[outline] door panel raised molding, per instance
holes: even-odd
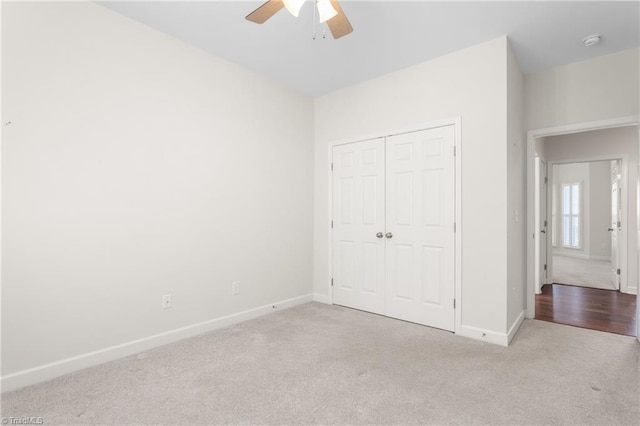
[[[333,241],[332,245],[334,286],[333,291],[334,303],[384,315],[384,238],[379,238],[377,234],[383,232],[385,219],[384,200],[385,196],[384,179],[385,158],[384,147],[384,138],[338,146],[333,149]]]
[[[447,126],[338,146],[333,149],[333,239],[332,244],[334,285],[333,290],[334,303],[448,330],[454,331],[455,261],[455,191],[454,126]]]
[[[387,160],[386,165],[386,179],[388,187],[386,204],[387,216],[386,228],[395,234],[392,240],[387,241],[386,271],[387,293],[386,315],[393,317],[449,330],[454,330],[454,313],[453,302],[455,291],[455,259],[454,255],[455,245],[454,221],[455,217],[455,181],[454,126],[449,126],[388,137],[386,141]]]

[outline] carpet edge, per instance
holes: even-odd
[[[16,390],[24,387],[43,382],[90,367],[108,362],[201,334],[266,315],[273,312],[313,301],[313,294],[307,294],[221,317],[164,332],[83,354],[9,374],[0,378],[0,389],[4,392]]]

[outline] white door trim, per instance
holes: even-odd
[[[534,257],[535,250],[534,243],[534,203],[535,181],[534,165],[535,159],[535,142],[537,138],[582,132],[587,131],[629,126],[638,125],[639,121],[638,116],[631,116],[604,120],[573,124],[533,130],[527,131],[527,156],[526,160],[527,178],[527,295],[527,318],[535,318],[535,299],[534,270],[535,266]],[[636,220],[639,218],[627,218],[630,220]]]
[[[456,225],[454,258],[455,256],[455,296],[456,300],[455,313],[455,326],[454,333],[459,334],[461,327],[463,301],[461,297],[462,293],[462,215],[461,152],[461,116],[451,118],[406,126],[375,134],[364,135],[336,140],[328,144],[328,163],[326,167],[327,173],[326,177],[328,190],[328,217],[332,220],[333,203],[332,174],[331,165],[333,161],[333,147],[340,145],[396,135],[447,126],[454,125],[454,144],[456,152],[455,159],[455,219]],[[333,289],[331,284],[333,256],[332,250],[333,232],[329,221],[328,267],[328,274],[329,280],[327,284],[330,304],[333,304]]]
[[[534,263],[534,281],[535,293],[539,294],[543,285],[547,283],[547,279],[551,273],[550,266],[548,261],[549,255],[549,230],[551,227],[549,223],[545,226],[542,219],[549,220],[548,191],[549,185],[546,185],[546,192],[536,187],[535,200],[534,220],[535,222],[534,229],[536,233],[540,238],[534,240],[534,254],[535,258]],[[535,163],[535,175],[536,182],[539,182],[544,172],[544,178],[548,177],[548,170],[549,164],[546,159],[538,156],[534,159]],[[543,273],[541,268],[543,260],[541,254],[544,246],[545,252],[545,257],[544,261],[547,262],[547,270],[543,279]],[[541,231],[544,227],[546,231],[545,245],[540,244],[542,240]],[[543,216],[539,211],[542,212],[541,206],[543,199],[545,202],[545,211]],[[544,171],[542,166],[544,163]]]

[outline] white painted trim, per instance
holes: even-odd
[[[462,234],[463,230],[462,211],[462,139],[462,121],[460,116],[454,119],[455,131],[455,139],[454,143],[456,148],[455,167],[455,216],[456,224],[455,243],[456,247],[455,252],[455,296],[456,300],[454,333],[458,334],[462,326],[462,308],[464,304],[462,297]]]
[[[624,117],[587,122],[564,125],[540,129],[531,130],[527,132],[528,138],[531,134],[534,139],[540,137],[564,135],[565,134],[577,133],[594,130],[600,130],[610,128],[624,127],[637,125],[639,121],[639,116],[629,116]]]
[[[373,134],[361,135],[338,139],[329,143],[329,152],[331,153],[334,146],[342,145],[376,139],[384,138],[401,134],[417,132],[418,131],[431,129],[453,125],[459,126],[461,121],[460,116],[441,120],[436,120],[424,123],[419,123],[415,125],[408,126],[404,126]],[[331,154],[328,158],[332,158]]]
[[[510,328],[507,334],[507,338],[508,344],[511,343],[512,340],[517,333],[523,322],[526,316],[526,312],[524,309],[518,316]]]
[[[535,160],[536,156],[535,141],[536,137],[532,131],[527,132],[526,161],[527,188],[526,197],[527,221],[527,230],[525,236],[527,242],[526,269],[526,282],[527,288],[526,295],[527,318],[535,318],[535,296],[536,292],[535,277],[535,271],[537,266],[535,260],[536,254],[535,233],[536,235],[535,216],[535,209],[536,205],[535,200]]]
[[[1,387],[3,392],[17,389],[48,380],[83,369],[132,355],[187,338],[242,322],[260,317],[278,310],[288,308],[312,301],[314,297],[310,294],[277,302],[256,308],[161,333],[58,361],[10,374],[1,378]]]
[[[454,125],[454,145],[456,150],[455,163],[455,219],[456,223],[455,244],[455,294],[456,302],[454,332],[458,333],[462,326],[462,259],[462,231],[463,227],[462,218],[462,134],[462,123],[461,116],[393,129],[388,131],[383,136],[379,133],[341,139],[328,143],[328,158],[330,163],[327,167],[328,173],[329,221],[333,220],[332,213],[333,188],[332,181],[332,173],[330,165],[333,161],[333,148],[337,146],[396,135],[447,126]],[[333,245],[333,233],[330,227],[329,240],[328,275],[331,279],[333,259],[332,249]],[[333,289],[330,282],[327,285],[330,304],[333,300]]]
[[[540,137],[559,135],[582,132],[586,131],[629,126],[638,125],[639,121],[638,116],[633,116],[582,123],[572,124],[541,129],[531,130],[527,132],[527,156],[526,160],[527,178],[527,288],[527,307],[526,314],[527,318],[535,318],[535,299],[534,270],[535,266],[534,257],[534,193],[535,185],[534,170],[535,148],[535,140]]]
[[[534,238],[534,263],[535,267],[534,272],[534,277],[535,293],[539,295],[542,285],[541,283],[542,279],[540,270],[541,256],[541,249],[540,238]],[[541,235],[538,230],[542,229],[541,223],[540,206],[542,197],[539,185],[535,185],[534,204],[534,216],[536,235]],[[537,183],[540,180],[542,171],[542,163],[544,160],[540,156],[536,156],[534,160],[534,177]]]
[[[328,150],[328,157],[329,163],[326,168],[327,172],[328,192],[328,213],[329,223],[327,224],[329,231],[328,237],[329,237],[327,248],[328,270],[327,295],[330,304],[333,304],[333,287],[332,283],[333,277],[333,229],[330,224],[333,220],[333,164],[334,160],[333,155],[333,145],[329,143]]]
[[[554,256],[561,256],[575,258],[583,259],[588,260],[590,256],[586,254],[581,251],[572,252],[570,251],[562,251],[556,250],[551,254]]]
[[[610,261],[611,258],[607,256],[588,255],[580,252],[573,252],[560,250],[556,248],[552,252],[552,256],[561,256],[577,258],[589,260]]]
[[[482,329],[471,326],[466,325],[462,325],[456,333],[461,336],[483,341],[503,346],[508,346],[509,339],[506,333],[500,333],[492,331]]]
[[[313,301],[320,303],[332,305],[332,300],[330,296],[318,293],[314,293],[313,296]]]

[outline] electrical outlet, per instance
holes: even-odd
[[[236,281],[232,283],[232,295],[236,295],[240,294],[240,281]]]
[[[163,309],[168,309],[172,307],[172,304],[171,295],[169,294],[162,296],[162,305]]]

